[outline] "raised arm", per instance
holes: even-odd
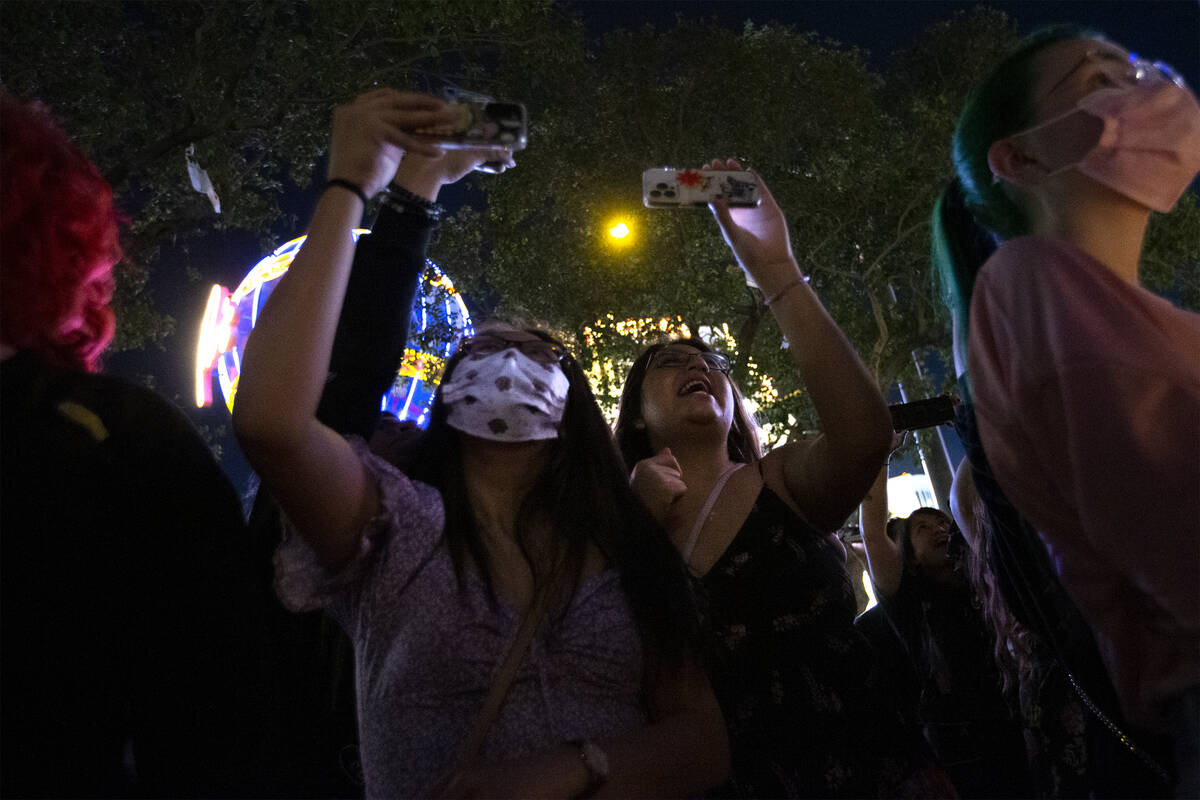
[[[887,595],[894,595],[899,589],[903,573],[903,555],[899,546],[888,537],[886,531],[888,517],[887,474],[888,468],[886,463],[860,504],[860,527],[872,582]]]
[[[786,221],[768,188],[761,184],[763,200],[758,208],[730,209],[722,202],[711,207],[725,238],[743,268],[761,288],[789,346],[789,351],[818,413],[823,433],[814,440],[792,442],[772,453],[763,464],[768,478],[777,473],[791,498],[813,525],[823,530],[835,530],[851,512],[866,491],[887,454],[892,429],[884,400],[860,357],[805,280],[792,253]],[[711,169],[739,169],[737,161],[713,161]]]
[[[234,410],[234,430],[250,461],[293,524],[328,568],[339,569],[357,552],[359,532],[378,504],[376,487],[369,482],[361,462],[343,437],[317,420],[316,412],[326,378],[332,347],[354,253],[353,228],[361,221],[363,202],[353,190],[334,185],[321,194],[306,241],[264,309],[247,344]],[[371,198],[392,178],[404,149],[436,156],[435,149],[410,137],[405,131],[452,121],[452,115],[437,98],[384,89],[370,92],[335,110],[329,169],[330,179],[349,182]]]
[[[318,419],[338,432],[370,439],[379,418],[379,398],[390,386],[401,362],[409,336],[411,309],[423,271],[429,242],[439,223],[435,204],[443,186],[458,181],[482,162],[496,159],[496,152],[475,150],[438,151],[433,158],[414,153],[405,154],[388,188],[404,191],[413,197],[400,196],[384,200],[370,234],[358,240],[331,355],[328,377],[317,412]],[[514,164],[508,155],[506,167]]]

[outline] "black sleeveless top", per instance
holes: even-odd
[[[731,780],[719,794],[749,797],[881,797],[913,790],[909,776],[926,763],[918,750],[921,734],[903,727],[893,698],[883,696],[875,670],[876,659],[870,643],[853,627],[856,605],[842,549],[828,536],[799,518],[777,495],[764,485],[746,521],[712,569],[696,582],[704,605],[712,651],[711,677],[728,726],[732,755]]]

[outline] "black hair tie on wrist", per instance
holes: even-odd
[[[332,187],[339,187],[348,190],[357,196],[362,202],[365,207],[368,203],[368,199],[363,189],[353,182],[344,179],[334,178],[327,181],[325,185],[325,189]]]

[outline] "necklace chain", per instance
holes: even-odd
[[[1119,727],[1106,715],[1090,697],[1069,670],[1065,670],[1068,679],[1076,693],[1086,706],[1116,737],[1123,744],[1148,768],[1158,776],[1166,785],[1170,785],[1170,779],[1168,773],[1148,754],[1143,750]]]

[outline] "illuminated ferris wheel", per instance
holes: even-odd
[[[473,333],[469,312],[461,295],[437,265],[427,258],[412,310],[397,310],[411,313],[409,337],[402,360],[391,387],[381,398],[380,408],[402,420],[411,419],[424,428],[433,396],[447,359],[461,338]],[[199,331],[195,368],[196,405],[205,408],[213,403],[213,384],[215,380],[227,408],[232,411],[237,391],[242,351],[264,305],[307,237],[302,236],[286,243],[258,262],[233,292],[218,284],[213,284]],[[368,229],[356,229],[355,238],[369,233]]]

